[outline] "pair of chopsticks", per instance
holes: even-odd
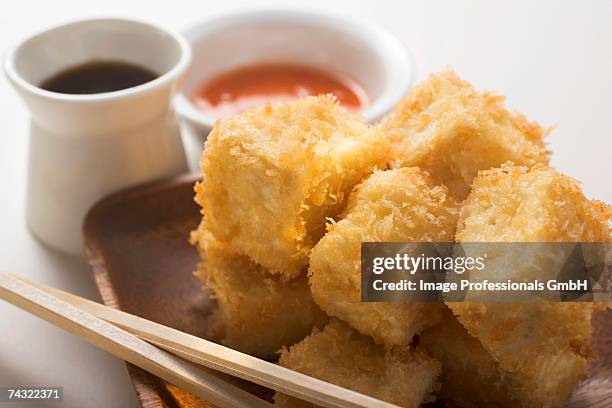
[[[226,373],[324,407],[373,407],[388,408],[396,406],[373,398],[296,372],[223,346],[89,300],[6,273],[0,272],[0,298],[45,320],[120,358],[133,364],[219,407],[270,407],[271,404],[218,377],[214,371]]]

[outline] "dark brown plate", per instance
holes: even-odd
[[[90,210],[83,225],[83,239],[85,254],[91,268],[102,299],[105,304],[198,336],[202,336],[211,304],[202,291],[197,280],[192,274],[198,259],[197,251],[188,243],[189,232],[198,225],[199,211],[193,199],[193,187],[197,176],[186,175],[162,182],[138,187],[120,192],[101,201]],[[167,384],[161,380],[128,363],[127,367],[140,402],[143,407],[207,406],[196,398]]]
[[[123,191],[102,200],[91,209],[85,220],[83,228],[83,241],[86,256],[102,299],[105,304],[200,337],[204,337],[207,318],[214,305],[201,290],[201,283],[192,275],[199,258],[195,249],[188,242],[189,233],[198,225],[200,216],[198,207],[193,200],[193,187],[198,178],[194,175],[185,175],[176,178]],[[210,406],[196,397],[128,363],[127,367],[141,406],[149,408],[168,407],[179,407],[186,408]],[[227,377],[231,381],[264,398],[271,398],[272,392],[256,385]]]
[[[102,200],[89,213],[82,228],[86,256],[93,272],[102,300],[106,304],[197,336],[204,336],[207,317],[213,305],[201,290],[199,282],[192,274],[199,259],[196,251],[188,242],[189,232],[197,227],[200,218],[199,209],[193,200],[193,186],[198,177],[186,175],[162,182],[138,187],[121,192]],[[612,311],[596,315],[593,348],[598,358],[591,368],[591,377],[576,392],[569,406],[574,407],[612,407]],[[186,392],[170,385],[130,364],[126,364],[141,405],[148,408],[169,407],[201,407],[209,405]],[[248,389],[262,396],[270,396],[262,388],[242,383]]]

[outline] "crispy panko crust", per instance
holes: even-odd
[[[318,96],[284,104],[268,105],[217,123],[208,138],[201,163],[203,181],[196,186],[196,200],[203,208],[203,226],[234,252],[246,255],[270,271],[291,278],[301,274],[307,265],[310,250],[323,234],[326,217],[334,217],[341,211],[352,188],[376,168],[385,168],[389,159],[390,150],[385,138],[379,130],[366,124],[363,119],[347,111],[332,96]]]
[[[309,272],[311,289],[314,298],[324,311],[347,322],[357,330],[389,348],[396,345],[403,346],[410,343],[414,335],[428,326],[435,324],[444,308],[442,304],[417,302],[361,302],[360,295],[361,276],[360,269],[360,242],[440,242],[453,240],[458,212],[455,200],[450,197],[445,187],[434,185],[430,177],[422,170],[415,168],[403,168],[393,170],[377,171],[356,188],[340,221],[328,226],[329,231],[314,248],[311,255]]]
[[[440,371],[440,363],[417,350],[411,350],[407,347],[398,347],[388,351],[375,344],[372,339],[356,332],[345,323],[333,318],[322,331],[314,330],[312,335],[287,350],[283,350],[279,364],[285,367],[358,392],[405,407],[419,407],[422,402],[431,400],[431,395],[438,386],[436,379]],[[275,396],[275,404],[284,407],[311,407],[312,405],[278,393]]]
[[[247,257],[230,252],[226,245],[215,240],[210,233],[202,230],[192,233],[192,240],[197,246],[202,257],[196,275],[204,284],[204,289],[211,291],[218,305],[209,322],[212,337],[222,341],[225,345],[246,353],[264,357],[272,357],[284,346],[290,346],[304,338],[315,326],[323,327],[327,321],[327,317],[314,302],[310,293],[305,275],[289,281],[285,281],[269,273],[251,261]]]
[[[498,166],[507,161],[511,161],[521,165],[532,166],[538,163],[548,163],[549,152],[544,148],[543,137],[548,131],[536,124],[528,122],[523,115],[508,110],[503,106],[504,98],[488,92],[478,93],[468,82],[461,80],[451,69],[431,76],[419,85],[382,121],[382,130],[393,144],[394,167],[415,166],[425,169],[434,178],[447,186],[455,198],[462,200],[468,195],[471,182],[479,170],[485,170]]]
[[[442,372],[440,377],[441,387],[439,398],[445,402],[464,408],[492,407],[507,408],[521,406],[521,401],[529,401],[531,397],[521,385],[516,375],[503,370],[499,365],[483,347],[478,340],[470,336],[463,326],[459,323],[450,311],[446,310],[442,319],[437,325],[427,329],[420,335],[419,346],[428,354],[441,362],[442,366]],[[524,407],[530,404],[523,403]]]
[[[481,172],[474,181],[471,194],[462,207],[457,232],[457,241],[476,242],[608,242],[610,232],[607,222],[609,218],[609,206],[603,203],[589,200],[585,198],[577,181],[546,166],[538,165],[531,169],[506,163],[499,168]]]
[[[523,405],[538,407],[561,407],[570,396],[577,383],[586,378],[587,359],[590,354],[588,344],[591,334],[591,313],[601,305],[586,302],[570,303],[536,302],[508,303],[482,303],[460,302],[448,304],[459,321],[499,363],[501,368],[517,375],[526,394],[532,395],[531,402]],[[608,240],[610,232],[600,204],[595,204],[584,197],[577,182],[570,178],[542,165],[529,168],[507,164],[499,168],[480,172],[473,184],[471,193],[461,209],[456,238],[461,242],[604,242]]]

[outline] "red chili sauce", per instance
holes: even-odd
[[[242,67],[219,75],[203,83],[197,91],[192,96],[193,103],[201,110],[217,119],[226,119],[234,115],[268,103],[283,102],[293,100],[307,96],[331,93],[335,95],[341,105],[356,112],[369,104],[368,97],[364,90],[358,83],[344,76],[307,66],[287,64],[275,64],[269,63]]]

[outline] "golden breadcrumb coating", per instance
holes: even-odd
[[[508,163],[498,168],[480,172],[479,176],[474,180],[472,191],[462,208],[457,233],[457,241],[475,242],[608,242],[610,232],[607,222],[609,216],[604,211],[609,208],[606,204],[587,200],[582,193],[580,185],[577,181],[546,166],[538,165],[530,169]]]
[[[377,171],[356,188],[340,221],[328,226],[329,231],[314,248],[311,255],[309,272],[311,289],[315,301],[326,312],[347,322],[356,329],[388,347],[409,344],[414,335],[426,327],[436,323],[444,306],[440,304],[420,302],[361,302],[360,293],[361,279],[360,264],[361,242],[434,242],[453,241],[458,212],[455,200],[450,197],[446,188],[442,186],[436,186],[425,172],[416,168],[403,168],[393,170]]]
[[[503,106],[504,98],[489,92],[478,93],[468,82],[462,81],[451,69],[431,76],[419,85],[382,121],[382,130],[394,145],[395,167],[416,166],[424,169],[439,182],[447,186],[456,199],[464,199],[469,192],[470,185],[479,170],[485,170],[498,166],[507,161],[511,161],[521,165],[532,166],[538,163],[548,163],[548,153],[543,142],[543,136],[548,132],[536,124],[528,122],[523,115],[508,110]]]
[[[499,363],[501,368],[517,374],[526,393],[530,394],[535,402],[527,406],[548,407],[563,406],[578,382],[586,377],[587,358],[590,354],[588,344],[591,334],[591,314],[599,305],[587,302],[567,303],[540,302],[504,303],[483,303],[459,302],[449,304],[459,321]],[[462,242],[602,242],[609,240],[610,232],[600,204],[595,204],[584,197],[576,181],[543,165],[537,165],[531,169],[507,165],[500,168],[480,172],[473,184],[471,193],[461,209],[456,238]],[[517,271],[507,271],[513,275]]]
[[[388,144],[380,131],[366,124],[363,119],[347,111],[332,96],[318,96],[283,104],[265,106],[223,121],[217,121],[206,143],[201,163],[203,181],[196,186],[196,200],[203,208],[203,226],[219,240],[228,244],[232,251],[246,255],[273,273],[279,273],[288,278],[297,276],[305,269],[311,248],[323,234],[326,217],[334,217],[341,211],[352,188],[376,168],[386,167],[390,152]]]
[[[327,320],[326,316],[312,300],[305,275],[289,281],[285,281],[269,273],[246,257],[229,252],[225,244],[218,242],[209,233],[199,230],[192,235],[192,239],[197,245],[202,257],[196,275],[204,284],[204,288],[211,291],[217,302],[218,308],[214,313],[210,322],[211,335],[230,347],[243,352],[263,357],[272,357],[284,346],[289,346],[299,341],[309,334],[314,326],[323,327]]]
[[[432,399],[431,395],[438,386],[436,379],[440,371],[440,363],[417,350],[411,350],[407,347],[398,347],[391,350],[386,350],[373,342],[371,338],[359,334],[343,322],[333,318],[322,331],[314,330],[312,335],[287,350],[283,350],[279,363],[283,366],[313,377],[404,407],[419,407],[421,403]],[[277,392],[274,404],[283,407],[308,407],[312,405]]]
[[[522,406],[530,406],[533,402],[529,393],[522,387],[517,379],[517,375],[502,370],[499,365],[482,346],[478,340],[470,336],[448,309],[442,319],[437,325],[427,329],[420,335],[419,346],[428,354],[441,362],[442,370],[440,378],[441,386],[439,397],[442,401],[464,408],[492,407],[507,408]]]

